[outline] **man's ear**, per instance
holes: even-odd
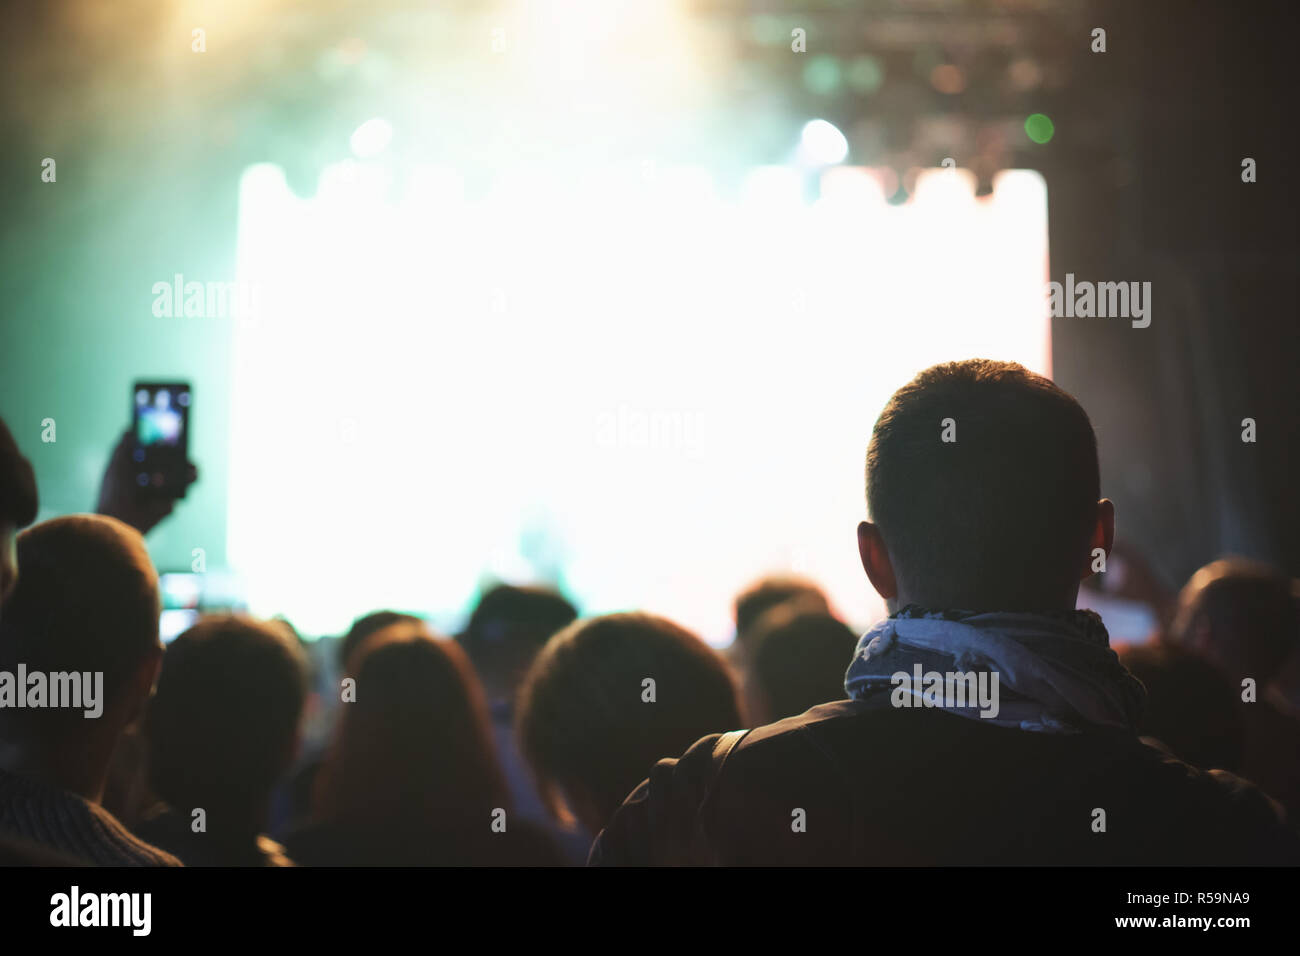
[[[1090,538],[1088,549],[1080,579],[1085,580],[1093,576],[1093,553],[1100,547],[1108,558],[1114,545],[1115,519],[1114,504],[1108,499],[1103,498],[1098,503],[1096,520]]]
[[[894,570],[886,546],[877,526],[864,520],[857,527],[858,548],[863,567],[874,589],[887,601],[897,598],[898,589]]]

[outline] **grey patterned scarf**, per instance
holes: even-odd
[[[936,706],[967,717],[982,718],[978,707],[959,706],[937,694],[924,702],[904,698],[922,696],[911,675],[980,674],[997,679],[991,682],[999,698],[995,715],[983,714],[993,724],[1046,733],[1075,733],[1094,726],[1135,730],[1145,702],[1145,688],[1118,660],[1099,615],[1084,609],[1056,614],[935,612],[911,605],[871,628],[861,639],[844,681],[849,698],[860,700],[888,694],[895,705]]]

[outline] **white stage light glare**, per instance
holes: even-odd
[[[812,165],[824,166],[835,165],[844,161],[847,157],[849,148],[847,139],[839,129],[829,122],[821,119],[813,119],[804,126],[801,135],[800,149],[802,157]]]
[[[837,166],[815,208],[800,197],[801,171],[786,166],[752,169],[739,196],[712,183],[708,170],[659,164],[649,185],[638,166],[593,188],[560,170],[523,166],[506,170],[484,191],[466,190],[459,168],[433,166],[405,179],[406,193],[381,188],[387,164],[353,160],[326,169],[316,193],[299,198],[276,167],[252,166],[241,181],[237,281],[258,290],[257,319],[233,328],[227,554],[252,614],[284,614],[305,634],[340,634],[357,615],[381,606],[419,611],[440,627],[458,627],[484,578],[559,582],[586,614],[641,608],[670,617],[719,646],[732,640],[732,596],[761,573],[796,570],[821,584],[845,618],[864,629],[888,612],[864,579],[851,531],[863,516],[862,459],[874,419],[896,388],[933,363],[975,356],[1014,360],[1040,372],[1049,367],[1047,184],[1037,171],[1005,170],[983,200],[956,176],[957,193],[920,187],[915,201],[889,206],[876,171]]]
[[[393,131],[391,124],[381,118],[373,118],[360,125],[350,137],[350,146],[355,156],[363,159],[373,157],[384,151],[391,142]]]

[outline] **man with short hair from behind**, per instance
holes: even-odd
[[[1197,571],[1182,590],[1168,636],[1171,644],[1199,657],[1222,674],[1230,689],[1229,700],[1242,727],[1242,760],[1238,772],[1281,802],[1292,815],[1300,814],[1300,712],[1280,692],[1279,684],[1288,660],[1300,652],[1300,583],[1266,563],[1240,557],[1219,558]]]
[[[1231,775],[1202,773],[1138,739],[1143,687],[1117,660],[1099,616],[1075,608],[1078,586],[1114,541],[1114,508],[1100,493],[1096,440],[1083,407],[1052,382],[1013,363],[975,360],[932,366],[894,394],[875,424],[865,463],[869,520],[858,526],[859,555],[868,578],[893,612],[864,635],[846,668],[847,699],[741,734],[704,737],[678,759],[661,761],[622,806],[592,847],[596,864],[865,865],[1283,864],[1300,861],[1300,845],[1265,796]]]
[[[796,602],[808,610],[831,614],[828,598],[816,583],[800,575],[787,573],[766,574],[748,585],[734,598],[733,611],[736,638],[723,654],[739,678],[741,696],[747,713],[753,718],[768,715],[768,702],[755,666],[755,661],[760,632],[759,622],[777,609]]]
[[[0,674],[13,675],[7,695],[0,689],[0,831],[97,865],[178,865],[176,858],[135,838],[100,803],[113,752],[124,730],[141,715],[157,675],[163,649],[158,638],[159,583],[140,534],[114,518],[86,515],[65,516],[36,525],[17,537],[18,582],[0,614]],[[45,675],[47,695],[52,687],[51,675],[89,676],[81,681],[83,707],[17,707],[17,694],[26,694],[31,685],[31,674]],[[29,676],[29,688],[15,686],[21,664]]]
[[[148,709],[145,726],[150,783],[154,794],[162,800],[135,829],[138,835],[178,856],[187,866],[292,866],[283,848],[265,834],[273,789],[286,773],[296,753],[306,693],[306,667],[303,653],[286,628],[239,616],[207,617],[177,637],[165,650],[157,691]]]
[[[767,722],[797,715],[818,704],[845,698],[843,680],[844,664],[854,651],[858,636],[844,623],[817,605],[795,601],[776,606],[763,614],[754,625],[754,654],[753,669],[756,687],[751,710]]]
[[[695,634],[660,616],[637,612],[609,614],[577,621],[551,638],[533,663],[520,689],[517,722],[519,743],[549,810],[559,819],[574,818],[589,835],[599,832],[633,786],[659,759],[678,752],[705,734],[735,730],[745,724],[734,680],[721,657]]]
[[[816,583],[801,576],[790,574],[769,574],[753,582],[735,597],[733,610],[737,644],[750,645],[753,628],[764,615],[778,606],[796,601],[807,607],[829,613],[829,603],[824,593]]]

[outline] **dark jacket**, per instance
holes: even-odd
[[[1297,864],[1300,860],[1300,839],[1280,822],[1280,808],[1252,786],[1228,774],[1199,771],[1143,743],[1133,734],[1100,730],[1070,736],[1001,728],[933,709],[895,709],[878,702],[841,701],[749,732],[726,751],[739,735],[705,737],[678,759],[662,760],[620,808],[592,847],[591,865],[721,864],[726,865],[1098,865]]]

